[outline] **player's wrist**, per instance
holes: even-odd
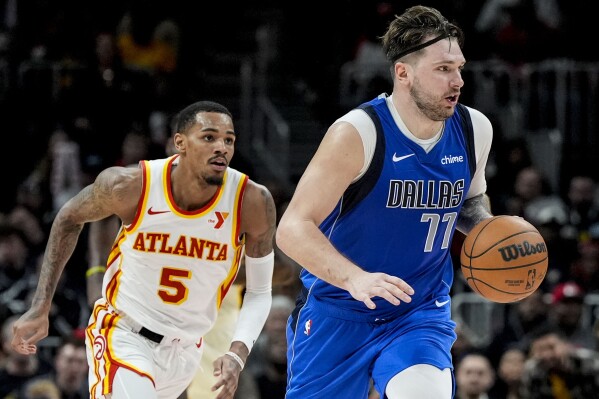
[[[245,361],[241,359],[241,357],[236,353],[232,351],[229,351],[225,353],[225,355],[233,359],[239,366],[241,371],[243,370],[245,365]]]
[[[232,341],[230,345],[229,351],[236,353],[244,362],[246,361],[248,356],[249,356],[250,351],[245,343],[241,341]]]

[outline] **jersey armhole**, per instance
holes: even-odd
[[[474,139],[474,134],[472,122],[469,111],[466,106],[458,103],[456,108],[460,117],[460,121],[462,126],[463,134],[464,132],[466,142],[468,159],[471,180],[473,178],[476,171],[476,157]]]

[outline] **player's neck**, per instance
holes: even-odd
[[[176,206],[187,211],[194,211],[203,207],[213,198],[219,187],[218,185],[209,184],[192,177],[188,178],[182,175],[186,172],[181,167],[173,169],[171,176],[171,193]]]

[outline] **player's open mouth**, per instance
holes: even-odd
[[[209,163],[218,170],[222,170],[226,169],[228,163],[227,163],[226,159],[222,158],[216,158]]]
[[[450,96],[446,97],[446,101],[447,99],[450,103],[454,104],[457,103],[459,96],[457,95],[452,95],[454,96]]]

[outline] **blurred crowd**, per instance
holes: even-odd
[[[5,157],[1,157],[5,189],[0,203],[0,399],[74,399],[87,397],[87,368],[83,335],[91,311],[86,299],[86,270],[89,265],[87,239],[82,239],[62,276],[54,300],[49,336],[37,355],[24,357],[10,350],[11,324],[28,307],[51,223],[61,205],[92,180],[101,169],[113,165],[131,165],[140,160],[168,155],[171,114],[200,95],[196,69],[189,67],[189,55],[206,37],[191,37],[181,4],[155,1],[95,2],[20,2],[8,0],[0,2],[0,111],[4,124]],[[494,214],[520,215],[537,227],[548,244],[550,270],[539,291],[518,303],[503,305],[502,317],[485,345],[475,345],[465,326],[458,325],[458,340],[454,348],[458,399],[599,398],[599,318],[591,300],[599,293],[599,187],[594,170],[575,168],[557,188],[549,185],[542,169],[532,161],[531,149],[522,138],[495,142],[488,175],[488,190]],[[590,13],[577,13],[578,1],[489,0],[474,6],[467,1],[423,1],[460,20],[468,34],[466,52],[475,57],[500,57],[515,63],[533,61],[543,57],[570,55],[578,59],[599,58],[592,52],[565,54],[573,48],[566,45],[591,27],[577,19],[591,18]],[[285,322],[294,305],[300,282],[296,273],[275,288],[272,311],[244,373],[250,376],[249,388],[238,390],[241,399],[283,399],[286,377]],[[380,58],[374,39],[386,17],[396,9],[420,2],[372,2],[367,5],[348,2],[348,10],[337,10],[341,17],[365,7],[372,23],[361,26],[342,47],[337,65],[353,57]],[[313,70],[324,67],[317,47],[314,57],[306,57],[314,32],[306,32],[293,51],[305,57],[291,70],[291,76],[314,86],[327,75]],[[274,181],[267,181],[281,216],[290,194]],[[461,281],[457,253],[455,295],[469,291]],[[235,159],[232,166],[252,175],[251,165]],[[307,9],[281,5],[306,18]],[[292,262],[279,252],[277,262]],[[290,28],[300,26],[299,18],[289,22]]]

